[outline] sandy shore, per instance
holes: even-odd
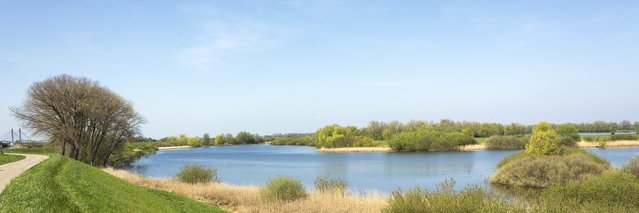
[[[622,141],[613,141],[605,142],[605,147],[620,147],[635,146],[639,146],[639,141],[634,141],[624,140]],[[592,147],[597,147],[599,146],[599,142],[588,142],[582,141],[577,143],[578,146],[581,147],[587,148]]]
[[[163,150],[178,149],[188,148],[192,148],[192,146],[170,146],[166,147],[158,147],[159,150]]]
[[[473,145],[468,145],[460,146],[460,151],[471,151],[482,150],[486,149],[486,145],[482,144],[471,144]]]
[[[341,148],[322,148],[315,150],[318,152],[332,152],[336,153],[353,152],[393,152],[393,150],[389,147],[345,147]]]

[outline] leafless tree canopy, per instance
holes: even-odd
[[[67,75],[60,75],[41,82],[36,82],[29,88],[27,99],[20,108],[11,108],[13,115],[23,122],[24,126],[31,129],[37,134],[47,135],[55,145],[59,147],[62,154],[95,166],[105,166],[109,157],[113,152],[122,148],[126,138],[138,134],[140,125],[145,121],[139,114],[135,112],[131,103],[104,87],[100,86],[98,82],[83,78],[77,78]]]

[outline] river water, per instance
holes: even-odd
[[[201,164],[216,168],[222,181],[229,184],[261,186],[271,178],[281,175],[299,178],[308,189],[312,189],[315,179],[319,176],[327,175],[343,178],[347,181],[351,192],[362,193],[376,191],[385,194],[397,188],[408,189],[418,185],[432,189],[443,181],[452,179],[456,182],[455,189],[460,189],[466,186],[476,184],[487,186],[488,177],[495,171],[496,165],[503,158],[518,151],[494,151],[486,150],[466,152],[432,152],[410,153],[326,153],[316,152],[314,147],[300,146],[276,146],[261,144],[257,145],[221,146],[168,150],[163,150],[135,162],[127,170],[150,177],[159,178],[173,177],[186,164]],[[620,167],[634,155],[639,153],[639,147],[626,148],[586,149],[608,160],[615,166]]]

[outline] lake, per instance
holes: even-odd
[[[485,150],[465,152],[431,152],[409,153],[328,153],[316,152],[314,147],[300,146],[277,146],[260,144],[258,145],[218,146],[157,151],[157,153],[134,162],[128,170],[148,177],[161,178],[174,177],[183,165],[191,163],[201,164],[216,168],[220,177],[224,183],[236,185],[248,185],[261,186],[271,178],[281,175],[294,177],[300,179],[308,189],[312,189],[316,178],[325,174],[346,179],[351,191],[359,193],[377,191],[385,194],[397,188],[408,189],[418,185],[432,189],[445,180],[454,179],[456,189],[460,189],[468,185],[476,184],[488,186],[487,179],[495,171],[496,165],[503,158],[518,151],[495,151]],[[624,164],[632,155],[639,154],[639,147],[626,148],[586,149],[609,160],[613,165],[618,167]]]

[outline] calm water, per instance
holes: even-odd
[[[398,187],[405,189],[411,188],[417,185],[433,188],[443,181],[451,178],[455,180],[457,190],[471,184],[486,185],[487,179],[494,171],[499,160],[517,151],[491,151],[411,153],[317,153],[314,147],[294,146],[245,145],[239,146],[209,147],[186,149],[164,150],[135,162],[129,170],[146,176],[159,178],[172,177],[187,163],[195,163],[202,164],[216,168],[223,182],[238,185],[263,185],[267,180],[280,175],[295,177],[301,179],[309,189],[313,188],[313,183],[316,177],[328,174],[334,177],[342,177],[348,181],[350,189],[356,192],[364,192],[370,190],[374,190],[387,193]],[[639,153],[639,148],[611,148],[607,149],[587,149],[607,159],[615,166],[623,165],[632,155]]]

